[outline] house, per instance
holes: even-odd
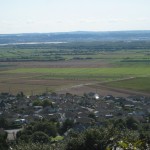
[[[35,113],[38,113],[42,111],[43,110],[43,106],[34,106]]]

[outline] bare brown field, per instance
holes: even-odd
[[[35,61],[25,62],[1,62],[0,64],[2,65],[4,65],[9,66],[5,68],[6,69],[8,69],[21,68],[19,67],[24,68],[22,67],[27,68],[98,68],[107,67],[111,67],[111,65],[107,62],[103,60],[69,60],[67,61],[48,61],[50,62],[46,61],[42,62],[38,61],[39,62]],[[2,68],[0,69],[4,69],[4,68]]]

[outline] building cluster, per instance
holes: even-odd
[[[145,123],[149,121],[148,117],[150,113],[150,98],[142,96],[130,96],[126,98],[122,97],[115,97],[111,95],[103,96],[92,92],[82,95],[84,96],[74,95],[68,93],[64,94],[50,93],[45,93],[41,95],[30,96],[18,95],[15,96],[8,93],[0,93],[0,116],[5,118],[11,122],[22,125],[27,124],[35,120],[40,120],[45,119],[54,121],[58,121],[61,125],[66,119],[72,120],[75,124],[74,129],[81,130],[90,126],[94,124],[99,125],[103,124],[104,120],[109,119],[117,119],[121,118],[122,119],[131,116],[138,120],[140,122]]]

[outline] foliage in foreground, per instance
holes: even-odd
[[[8,145],[6,141],[7,137],[7,132],[0,131],[0,150],[7,150],[8,149]]]
[[[96,127],[94,128],[90,128],[81,133],[73,132],[75,131],[70,132],[67,138],[62,141],[64,142],[49,143],[45,144],[41,143],[20,143],[13,148],[15,150],[29,150],[27,149],[36,150],[41,150],[39,149],[46,150],[54,150],[52,149],[59,150],[110,150],[116,147],[122,148],[124,150],[124,149],[131,150],[147,150],[150,148],[149,145],[149,141],[140,138],[140,134],[137,131],[125,129],[121,130],[118,129],[113,127],[109,127],[105,128],[104,127],[100,128]]]

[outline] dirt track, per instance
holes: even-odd
[[[94,92],[99,93],[99,94],[104,96],[108,95],[121,96],[126,97],[131,95],[148,96],[149,98],[150,94],[149,93],[139,92],[141,91],[136,91],[125,89],[110,87],[103,84],[108,82],[91,82],[93,83],[88,83],[76,85],[63,89],[57,90],[61,93],[68,92],[75,94],[79,94],[82,95],[84,93],[90,92]],[[132,79],[135,77],[131,77],[127,78],[114,80],[116,81],[120,81]]]

